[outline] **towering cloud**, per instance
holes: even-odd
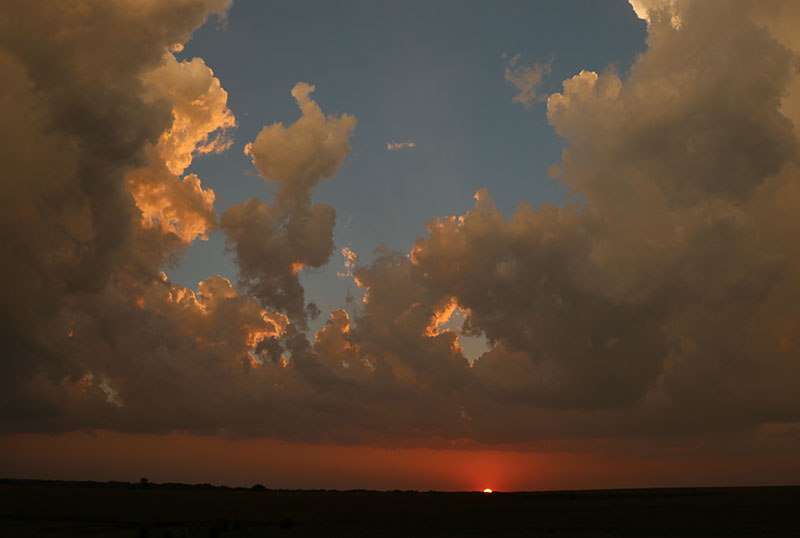
[[[326,117],[309,95],[316,88],[301,81],[291,91],[302,112],[302,117],[287,128],[279,123],[264,127],[254,142],[247,145],[245,149],[263,178],[278,185],[278,192],[271,204],[255,198],[229,208],[222,217],[222,226],[235,253],[243,284],[267,307],[285,312],[295,321],[303,325],[305,321],[305,306],[303,289],[299,282],[298,273],[304,267],[319,267],[326,264],[334,248],[333,236],[336,214],[334,207],[323,204],[311,204],[311,197],[320,179],[332,177],[351,150],[349,140],[356,125],[356,118],[346,114]],[[309,311],[314,314],[316,307],[311,303]]]

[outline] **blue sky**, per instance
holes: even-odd
[[[462,215],[471,207],[476,190],[486,187],[504,214],[512,212],[519,202],[564,204],[568,188],[547,176],[547,168],[559,161],[563,144],[547,122],[544,103],[527,108],[511,102],[517,90],[503,79],[510,57],[520,54],[519,65],[550,62],[552,72],[543,79],[542,94],[561,90],[561,81],[585,69],[600,72],[610,67],[623,74],[645,46],[646,23],[636,17],[627,1],[499,2],[261,2],[235,1],[224,24],[212,19],[195,33],[178,58],[201,57],[221,81],[238,122],[232,147],[222,154],[196,157],[189,169],[217,194],[216,210],[221,214],[228,206],[256,196],[268,200],[275,190],[260,178],[243,148],[264,126],[275,122],[292,123],[301,115],[289,91],[300,80],[317,86],[313,97],[327,114],[352,113],[358,121],[349,158],[332,180],[323,180],[313,200],[334,205],[338,214],[335,234],[336,250],[326,268],[304,271],[302,278],[307,300],[316,302],[323,314],[310,328],[317,329],[333,309],[345,306],[347,294],[361,296],[352,282],[335,275],[344,268],[340,248],[349,247],[367,262],[378,246],[408,252],[416,237],[425,234],[424,224],[437,216]],[[216,233],[208,242],[196,241],[176,268],[167,271],[173,282],[192,288],[209,275],[220,274],[236,282],[236,266],[226,252],[223,233]],[[385,146],[390,142],[414,141],[415,147],[389,152]]]

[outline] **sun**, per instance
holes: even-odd
[[[493,493],[493,490],[490,488],[485,488],[483,491],[483,493]]]

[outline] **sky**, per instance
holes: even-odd
[[[0,181],[0,278],[0,476],[37,478],[178,481],[293,488],[516,490],[798,483],[800,479],[800,339],[800,252],[795,237],[800,225],[800,5],[790,0],[666,0],[523,2],[260,2],[240,0],[43,0],[34,3],[13,0],[0,20],[0,137],[6,156]]]

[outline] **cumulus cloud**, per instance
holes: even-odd
[[[303,324],[307,313],[316,314],[316,307],[313,303],[306,307],[298,273],[303,267],[319,267],[326,264],[334,248],[333,235],[336,213],[332,205],[311,204],[311,197],[320,179],[332,177],[351,150],[349,141],[357,120],[348,114],[325,116],[316,102],[309,98],[315,87],[301,81],[291,91],[302,112],[301,118],[287,128],[281,122],[264,127],[253,142],[245,146],[245,153],[251,156],[254,164],[263,178],[278,185],[278,191],[271,203],[254,198],[226,209],[221,222],[240,270],[242,284],[266,306],[287,313],[294,321]]]
[[[679,28],[681,24],[680,16],[678,12],[679,4],[678,0],[629,0],[631,6],[638,17],[650,23],[653,16],[667,16],[674,28]]]
[[[287,216],[282,216],[268,203],[255,198],[228,208],[222,216],[221,225],[236,259],[243,285],[267,307],[285,312],[298,321],[304,317],[305,306],[303,289],[299,281],[298,271],[304,267],[320,267],[327,262],[334,248],[333,233],[336,216],[335,210],[329,205],[317,204]]]
[[[587,201],[562,208],[543,207],[534,212],[522,205],[506,224],[492,209],[478,205],[436,245],[437,233],[418,244],[416,255],[422,264],[436,264],[440,250],[465,242],[463,252],[481,252],[483,271],[458,296],[471,313],[468,323],[499,343],[476,363],[476,372],[499,397],[528,399],[538,405],[592,409],[610,405],[621,409],[596,423],[637,429],[643,424],[690,428],[743,426],[800,411],[788,387],[799,379],[793,356],[799,351],[782,336],[787,313],[781,304],[795,289],[793,245],[783,239],[783,227],[767,216],[766,206],[779,213],[774,189],[795,190],[797,149],[791,121],[781,113],[782,99],[795,72],[796,55],[748,17],[753,5],[742,3],[727,11],[714,2],[680,3],[681,25],[666,16],[650,18],[649,50],[634,64],[625,83],[612,70],[601,74],[584,71],[564,82],[564,90],[548,98],[548,119],[567,143],[560,178]],[[502,247],[505,228],[521,234],[507,250]],[[470,235],[493,238],[492,244],[468,243]],[[441,271],[440,284],[466,281]],[[470,220],[497,230],[470,231]],[[526,244],[539,236],[548,240],[541,244]],[[517,295],[526,299],[514,309]],[[452,265],[471,267],[473,262]]]
[[[216,229],[215,193],[210,189],[204,189],[196,173],[179,178],[192,160],[194,154],[218,153],[228,148],[233,141],[226,132],[235,126],[235,119],[227,106],[227,94],[209,67],[199,58],[179,63],[171,53],[167,53],[161,66],[143,77],[146,86],[153,96],[167,96],[172,102],[172,125],[162,134],[157,143],[145,150],[150,164],[132,171],[127,177],[128,188],[141,212],[144,226],[159,226],[164,232],[176,234],[186,244],[198,237],[205,239]]]
[[[193,153],[218,153],[230,147],[232,140],[227,134],[227,130],[235,127],[235,119],[227,105],[227,92],[221,87],[219,79],[213,76],[213,71],[207,67],[201,58],[195,58],[190,61],[178,62],[173,54],[167,53],[161,66],[144,77],[145,83],[150,86],[156,95],[168,95],[172,100],[173,121],[169,129],[162,134],[157,145],[157,151],[164,160],[169,171],[177,175],[181,174],[191,162]]]
[[[300,81],[291,92],[302,112],[302,117],[287,128],[280,122],[264,127],[252,143],[247,144],[245,151],[252,159],[261,176],[269,182],[277,184],[279,189],[274,201],[275,208],[282,212],[294,211],[309,205],[312,193],[321,179],[331,177],[340,166],[351,149],[349,141],[357,122],[353,116],[346,114],[337,117],[333,115],[325,116],[317,103],[309,97],[316,87]]]
[[[648,47],[627,73],[580,71],[547,99],[547,117],[566,147],[557,171],[576,197],[562,207],[524,204],[505,216],[483,189],[466,215],[434,219],[409,253],[380,249],[369,263],[343,248],[346,272],[364,292],[364,302],[334,311],[316,335],[307,336],[307,319],[317,313],[299,282],[300,270],[326,265],[334,249],[335,208],[310,201],[319,181],[333,176],[347,157],[356,120],[348,114],[326,116],[310,96],[315,87],[301,82],[291,91],[302,112],[296,123],[267,125],[245,149],[263,178],[278,187],[273,200],[252,199],[228,208],[218,221],[241,272],[238,288],[219,275],[203,281],[196,291],[176,285],[161,270],[183,247],[217,227],[213,193],[192,174],[180,177],[195,154],[224,149],[234,121],[222,86],[202,60],[178,62],[171,54],[211,12],[224,12],[227,3],[186,0],[172,3],[84,2],[75,10],[62,3],[20,4],[1,22],[0,67],[6,75],[0,98],[0,140],[8,150],[0,201],[0,245],[7,261],[2,270],[0,424],[5,431],[99,428],[157,432],[176,430],[339,442],[470,438],[487,442],[739,430],[800,421],[798,313],[800,250],[792,233],[800,226],[798,67],[797,10],[792,3],[670,1],[668,11],[641,1],[634,7],[648,19]],[[507,74],[524,106],[538,101],[543,67],[521,68],[513,59]],[[491,348],[470,365],[457,342],[461,334],[484,336]],[[457,310],[465,320],[459,331],[446,323]]]

